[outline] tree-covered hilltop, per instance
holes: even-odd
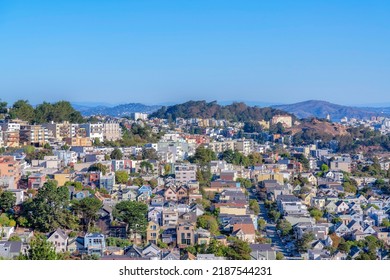
[[[244,103],[235,103],[225,106],[220,105],[215,101],[207,103],[206,101],[188,101],[188,102],[167,107],[163,106],[162,108],[150,115],[151,119],[153,117],[169,119],[175,120],[177,118],[205,118],[224,119],[234,121],[241,121],[241,122],[257,120],[264,120],[269,121],[274,115],[291,115],[286,112],[268,107],[261,108],[259,107],[252,107],[248,106]]]
[[[80,112],[76,111],[68,101],[60,101],[53,103],[44,102],[38,105],[34,108],[27,100],[17,100],[9,110],[9,118],[14,119],[20,119],[26,121],[30,123],[40,124],[49,122],[53,121],[58,122],[68,121],[72,123],[79,123],[83,122],[83,118]]]

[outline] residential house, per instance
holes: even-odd
[[[177,201],[178,199],[176,191],[173,187],[171,187],[167,188],[164,192],[164,197],[166,201]]]
[[[57,253],[62,253],[66,251],[67,251],[67,246],[69,237],[68,236],[65,232],[65,231],[59,228],[58,229],[48,235],[48,237],[47,241],[52,243]]]
[[[170,261],[174,260],[177,261],[175,260],[180,260],[180,251],[176,250],[169,250],[171,251],[167,251],[163,252],[162,259],[163,260],[172,260]]]
[[[176,227],[178,220],[178,212],[174,210],[168,209],[162,211],[162,226],[165,228],[176,228]]]
[[[144,259],[145,257],[142,251],[142,248],[134,244],[129,246],[124,249],[124,255],[130,257],[132,258],[130,259]]]
[[[241,240],[251,243],[254,243],[255,241],[256,234],[255,233],[255,229],[252,223],[250,224],[235,224],[233,225],[233,229],[232,236],[234,236],[240,239]]]
[[[28,188],[32,189],[30,188],[38,189],[42,187],[46,181],[46,175],[42,173],[34,173],[29,176],[28,177]]]
[[[159,223],[155,220],[149,220],[147,228],[146,236],[146,240],[148,243],[157,244],[157,243],[159,239],[160,232],[160,228]]]
[[[196,244],[201,245],[206,244],[207,246],[210,242],[210,238],[211,234],[208,230],[201,228],[197,228],[195,232],[195,236]]]
[[[154,243],[150,243],[142,250],[142,254],[147,258],[151,260],[160,260],[162,256],[162,250]]]
[[[176,230],[177,234],[177,246],[180,248],[185,248],[189,246],[191,246],[195,244],[195,232],[194,227],[192,224],[188,223],[182,223],[178,225]]]
[[[250,244],[251,251],[250,255],[252,260],[276,260],[276,251],[274,250],[270,244]]]
[[[87,233],[84,238],[84,242],[85,252],[89,255],[94,255],[94,254],[102,256],[104,253],[106,245],[105,241],[105,237],[103,234],[99,233]]]
[[[19,255],[23,253],[23,254],[26,253],[27,249],[27,248],[24,247],[22,242],[18,241],[0,241],[0,257],[7,259],[14,259],[18,257]]]

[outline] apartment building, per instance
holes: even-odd
[[[67,145],[72,146],[90,147],[92,146],[92,142],[90,138],[88,137],[74,137],[70,138],[66,138],[64,139]]]
[[[20,143],[20,136],[19,131],[3,131],[3,144],[5,147],[9,147],[14,148],[19,147]]]
[[[113,141],[115,141],[121,139],[121,129],[119,123],[114,121],[110,121],[103,124],[103,136],[104,140]]]
[[[93,140],[97,139],[101,141],[102,143],[104,140],[104,135],[103,130],[104,132],[104,127],[103,123],[98,123],[94,124],[88,123],[86,124],[80,124],[79,126],[80,128],[84,128],[86,133],[86,136]]]
[[[48,142],[49,135],[48,132],[47,128],[44,127],[40,125],[21,125],[20,128],[20,144],[25,145],[43,146],[44,144]]]
[[[18,161],[17,162],[13,156],[0,156],[0,178],[12,178],[15,185],[16,184],[18,183],[21,177],[21,169],[20,164]]]
[[[75,134],[75,127],[71,124],[66,121],[62,123],[53,123],[55,122],[48,123],[41,125],[44,127],[51,133],[54,138],[55,139],[60,141],[64,139],[64,138],[68,138],[73,137],[71,136]]]
[[[176,181],[178,181],[182,183],[186,183],[189,181],[194,181],[196,180],[196,176],[197,168],[196,164],[189,164],[185,165],[176,165],[175,168],[175,177]]]

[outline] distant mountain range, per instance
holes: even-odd
[[[310,117],[325,118],[329,114],[332,121],[338,121],[345,117],[349,118],[368,119],[374,116],[381,116],[390,117],[390,107],[377,108],[375,107],[355,107],[339,105],[324,101],[314,100],[310,100],[302,102],[293,104],[281,105],[273,105],[272,107],[288,112],[295,115],[299,118],[306,118]]]
[[[178,104],[170,106],[152,105],[146,105],[139,103],[134,103],[115,105],[117,106],[92,103],[72,103],[73,107],[85,116],[98,115],[105,115],[117,117],[127,116],[136,112],[152,114],[156,112],[153,116],[166,117],[167,113],[175,117],[221,117],[229,115],[227,110],[235,108],[225,102],[221,102],[222,106],[214,102],[207,103],[204,101],[193,101],[182,104]],[[339,105],[324,101],[316,100],[310,100],[293,104],[277,105],[273,105],[251,102],[253,104],[235,103],[236,104],[241,104],[240,113],[246,115],[245,119],[251,116],[259,117],[263,112],[253,114],[254,108],[258,108],[269,107],[280,110],[279,113],[283,113],[282,111],[295,115],[298,119],[311,117],[324,118],[329,114],[332,121],[339,121],[345,117],[349,118],[368,119],[374,116],[381,116],[390,117],[390,107],[359,107]]]
[[[137,112],[142,113],[147,113],[149,114],[156,111],[162,107],[158,105],[152,105],[150,106],[138,103],[123,104],[115,106],[110,106],[104,105],[92,106],[85,103],[83,104],[73,103],[73,107],[80,112],[83,116],[100,115],[105,115],[109,116],[118,117],[128,116],[132,114]]]

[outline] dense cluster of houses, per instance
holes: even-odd
[[[67,123],[57,124],[53,123],[35,126],[9,121],[1,124],[3,145],[13,147],[25,144],[39,146],[49,143],[53,150],[53,154],[27,163],[23,151],[15,150],[0,156],[0,188],[15,193],[17,205],[21,205],[31,193],[30,189],[39,190],[48,179],[56,180],[59,186],[64,186],[68,182],[78,182],[87,187],[81,190],[67,185],[70,199],[78,200],[94,195],[103,202],[96,225],[100,232],[91,232],[70,237],[68,231],[60,229],[45,234],[58,252],[68,252],[72,254],[98,255],[105,259],[219,259],[224,258],[210,254],[182,254],[183,250],[191,246],[205,246],[216,241],[229,246],[232,237],[248,242],[252,250],[251,259],[276,259],[275,244],[265,242],[268,232],[260,230],[258,221],[264,213],[256,214],[250,206],[250,199],[271,202],[284,219],[292,225],[293,233],[283,245],[294,251],[294,242],[310,231],[314,236],[308,250],[298,256],[308,259],[344,259],[357,257],[362,249],[355,248],[348,253],[330,250],[335,235],[346,240],[363,240],[368,236],[373,236],[390,246],[390,233],[388,227],[383,226],[383,221],[388,221],[390,212],[390,197],[374,189],[368,195],[350,193],[344,189],[345,174],[351,174],[357,164],[368,165],[373,163],[362,155],[336,154],[330,149],[321,149],[320,145],[290,146],[285,147],[293,158],[280,154],[272,148],[286,141],[283,137],[271,135],[265,144],[258,144],[253,138],[232,138],[242,125],[219,121],[215,122],[197,119],[191,120],[176,119],[176,130],[165,133],[158,142],[137,146],[120,148],[124,159],[108,159],[114,148],[91,145],[92,139],[107,140],[119,140],[121,135],[118,119],[96,124],[85,124],[75,125]],[[231,149],[247,156],[255,152],[262,155],[263,162],[252,166],[235,165],[222,160],[214,160],[209,163],[212,179],[207,186],[201,186],[196,177],[200,167],[187,161],[201,144],[218,154]],[[148,205],[146,234],[144,238],[139,233],[129,236],[127,224],[115,222],[112,211],[115,205],[122,201],[138,201]],[[27,250],[29,242],[34,235],[34,230],[15,226],[1,226],[0,257],[12,258]],[[212,212],[218,222],[218,235],[196,225],[198,218]],[[116,171],[126,171],[134,183],[134,178],[142,178],[142,184],[117,183],[114,176]],[[360,177],[348,175],[357,182],[357,190],[374,186],[377,177]],[[107,246],[107,238],[130,239],[133,245],[119,247]],[[165,120],[154,120],[146,121],[157,132],[170,129]],[[205,133],[200,136],[183,132],[186,126],[197,124]],[[152,149],[159,159],[136,159],[147,149]],[[98,162],[106,167],[107,172],[89,171],[90,166]],[[378,160],[383,171],[389,169],[390,161],[384,156]],[[313,209],[319,209],[324,214],[316,219],[309,212]],[[239,179],[249,179],[253,187],[246,189]],[[146,161],[152,166],[151,170],[144,170],[141,164]],[[290,119],[274,119],[290,127]],[[302,155],[308,160],[305,166],[296,155]],[[18,236],[21,241],[8,241],[14,236]],[[205,210],[204,200],[209,200],[209,205]],[[69,145],[69,149],[62,148],[65,143]],[[320,170],[325,164],[328,169]]]

